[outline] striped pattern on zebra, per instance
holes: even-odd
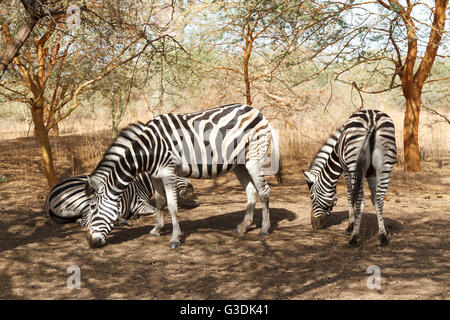
[[[236,229],[240,234],[244,233],[252,222],[257,195],[261,199],[263,206],[261,235],[268,235],[270,226],[269,209],[270,190],[264,174],[276,174],[280,181],[282,173],[278,170],[280,162],[278,140],[275,132],[261,112],[254,108],[243,104],[233,104],[194,113],[182,114],[163,114],[145,124],[135,123],[121,131],[104,154],[102,160],[88,178],[87,188],[95,191],[88,222],[87,241],[92,248],[106,245],[106,235],[111,231],[118,216],[116,204],[121,193],[139,172],[148,172],[154,181],[157,212],[156,224],[149,234],[157,237],[164,224],[163,208],[167,205],[171,216],[173,229],[170,247],[177,248],[180,244],[181,231],[178,223],[177,212],[177,199],[175,195],[175,179],[177,175],[193,178],[212,179],[228,172],[233,171],[244,188],[248,197],[245,217]],[[272,144],[271,171],[265,167],[269,144]]]
[[[87,215],[89,214],[91,197],[86,192],[87,175],[83,175],[69,178],[61,181],[52,188],[46,198],[43,211],[50,224],[57,224],[72,223],[77,222],[82,226],[86,226],[87,220]],[[130,183],[123,193],[118,203],[119,220],[122,221],[130,219],[135,215],[150,215],[156,213],[156,208],[149,203],[154,193],[154,187],[150,177],[147,173],[143,173]],[[193,195],[194,189],[189,180],[183,177],[177,177],[177,186],[178,196],[182,199],[188,199]]]
[[[384,221],[382,213],[385,195],[388,187],[390,173],[396,161],[396,154],[395,129],[391,118],[383,112],[376,110],[362,110],[351,115],[345,124],[333,133],[319,151],[310,166],[309,170],[304,172],[310,192],[312,201],[311,223],[314,228],[322,228],[325,223],[325,219],[330,213],[337,200],[336,191],[336,185],[338,179],[343,172],[348,190],[349,214],[349,224],[346,232],[351,235],[349,243],[355,245],[359,237],[361,217],[365,207],[364,188],[363,179],[367,179],[371,193],[371,199],[376,211],[378,221],[380,241],[382,245],[388,244],[388,235],[384,225]]]

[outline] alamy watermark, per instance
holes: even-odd
[[[67,8],[66,14],[67,12],[66,24],[68,29],[72,30],[76,29],[80,26],[81,22],[81,12],[80,7],[79,7],[75,5],[72,5]]]
[[[68,279],[67,280],[67,288],[72,289],[80,289],[81,285],[81,271],[78,265],[71,265],[67,267],[66,271],[69,275]]]
[[[366,273],[370,275],[367,280],[367,288],[371,290],[380,290],[381,288],[381,270],[379,266],[375,265],[371,265],[367,268]]]

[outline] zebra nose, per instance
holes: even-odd
[[[325,217],[314,217],[312,213],[311,215],[311,224],[314,229],[322,229],[325,225]]]
[[[105,239],[101,237],[97,236],[92,236],[91,232],[89,231],[87,231],[87,240],[89,244],[90,248],[98,248],[104,246],[106,243]]]

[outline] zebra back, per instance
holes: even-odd
[[[46,198],[44,205],[43,212],[45,216],[50,223],[64,224],[65,223],[72,223],[82,216],[89,212],[89,198],[85,192],[86,176],[77,176],[75,177],[67,178],[57,183],[50,191]]]

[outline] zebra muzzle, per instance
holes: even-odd
[[[90,248],[98,248],[103,247],[106,243],[105,239],[102,237],[97,236],[93,236],[90,231],[87,231],[87,240],[89,244]]]
[[[313,213],[312,215],[311,213],[311,224],[314,230],[315,229],[320,229],[324,228],[325,224],[325,222],[326,218],[324,216],[318,217],[314,217]]]

